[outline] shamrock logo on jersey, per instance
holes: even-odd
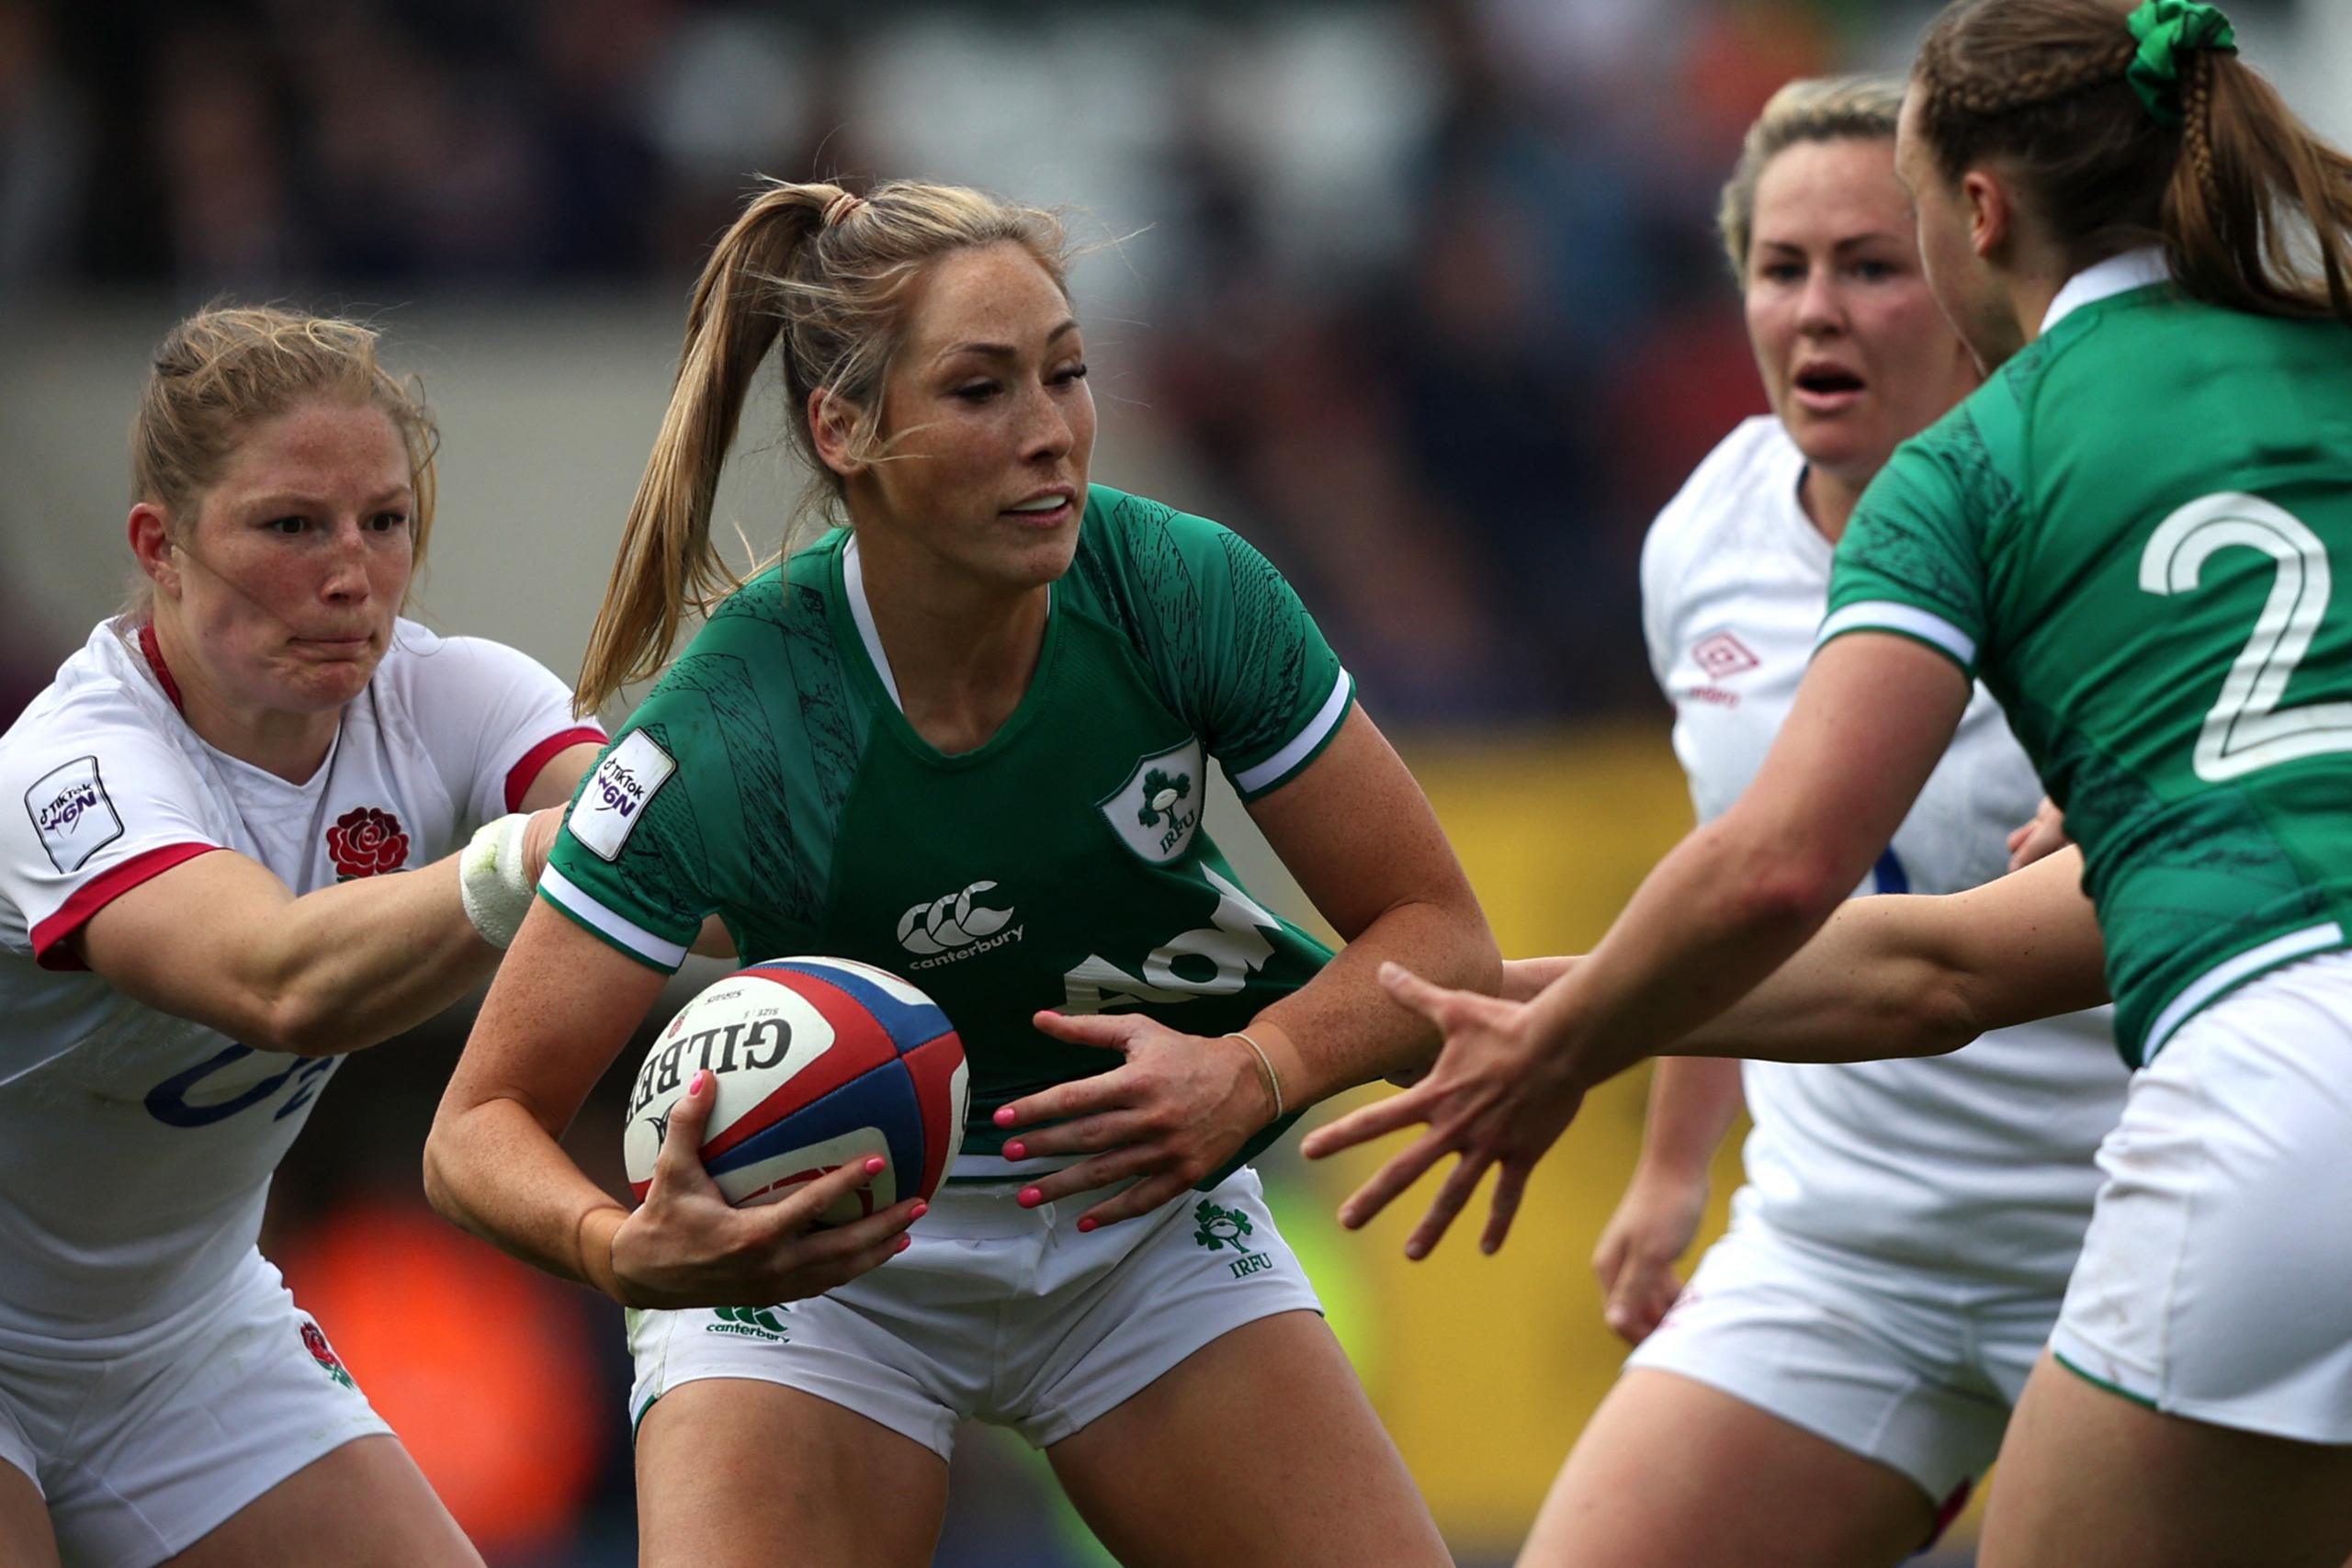
[[[394,815],[379,807],[361,807],[345,813],[326,832],[327,848],[341,882],[403,869],[409,854],[410,840]]]
[[[1157,827],[1172,810],[1176,804],[1188,796],[1191,791],[1190,774],[1179,773],[1172,778],[1159,770],[1152,769],[1146,773],[1143,786],[1145,804],[1137,814],[1138,824],[1148,828]]]
[[[1198,739],[1189,739],[1180,744],[1137,759],[1118,786],[1097,801],[1105,822],[1128,849],[1152,865],[1166,865],[1185,854],[1202,820],[1205,792],[1195,784],[1204,775],[1204,752]]]
[[[1246,1213],[1223,1208],[1204,1198],[1195,1209],[1196,1230],[1193,1240],[1202,1247],[1213,1251],[1222,1245],[1229,1245],[1238,1252],[1247,1252],[1247,1238],[1252,1231],[1251,1222]]]

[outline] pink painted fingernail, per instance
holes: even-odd
[[[1099,1222],[1091,1215],[1079,1219],[1076,1228],[1082,1233],[1091,1232],[1098,1227]]]
[[[1010,1126],[1015,1118],[1012,1108],[1008,1105],[998,1109],[993,1114],[993,1122],[1000,1126]]]
[[[1027,1187],[1019,1192],[1017,1201],[1023,1208],[1032,1208],[1040,1204],[1045,1201],[1041,1190],[1035,1187]]]
[[[922,1217],[928,1211],[928,1203],[918,1200],[913,1205],[910,1211],[910,1220],[917,1220]]]
[[[709,1077],[708,1069],[697,1069],[689,1083],[687,1092],[690,1097],[698,1096],[702,1093],[706,1081]]]
[[[877,1156],[869,1157],[865,1161],[864,1169],[868,1176],[880,1174],[887,1167],[887,1161],[882,1157]]]
[[[911,1244],[911,1236],[903,1234],[898,1238],[895,1252],[904,1252]]]
[[[1003,1153],[1008,1159],[1018,1161],[1028,1158],[1024,1143],[1018,1141],[1007,1142],[1003,1148]]]

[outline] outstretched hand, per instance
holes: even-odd
[[[1361,1228],[1448,1154],[1460,1156],[1405,1247],[1408,1258],[1422,1258],[1437,1245],[1490,1167],[1500,1167],[1481,1249],[1493,1254],[1504,1242],[1534,1165],[1573,1118],[1584,1095],[1561,1056],[1528,1023],[1529,1005],[1434,986],[1392,963],[1381,965],[1380,981],[1392,998],[1437,1026],[1445,1042],[1435,1064],[1418,1085],[1312,1131],[1301,1145],[1308,1158],[1320,1158],[1419,1122],[1428,1130],[1384,1166],[1342,1204],[1338,1217],[1346,1228]]]
[[[615,1292],[625,1304],[639,1307],[765,1306],[820,1294],[881,1265],[907,1245],[906,1229],[926,1210],[923,1201],[910,1200],[846,1224],[818,1229],[820,1219],[833,1203],[868,1183],[887,1167],[880,1157],[850,1162],[791,1191],[775,1202],[738,1208],[728,1202],[704,1167],[698,1152],[717,1098],[714,1074],[700,1070],[673,1107],[644,1201],[614,1233],[610,1252]]]
[[[1235,1038],[1187,1035],[1137,1014],[1108,1016],[1039,1011],[1034,1021],[1039,1031],[1062,1041],[1118,1052],[1125,1062],[1105,1072],[1056,1086],[1006,1103],[994,1113],[995,1125],[1011,1130],[1043,1122],[1055,1123],[1008,1140],[1003,1153],[1015,1161],[1066,1153],[1090,1156],[1037,1179],[1018,1197],[1023,1206],[1033,1206],[1125,1179],[1134,1183],[1093,1206],[1077,1223],[1082,1231],[1146,1213],[1181,1194],[1228,1161],[1250,1137],[1272,1122],[1274,1108],[1253,1051]]]

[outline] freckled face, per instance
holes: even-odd
[[[888,529],[954,572],[1010,589],[1040,585],[1058,578],[1069,566],[1085,502],[1095,423],[1080,333],[1065,295],[1036,260],[1018,243],[1003,243],[953,252],[932,262],[910,305],[906,333],[885,387],[880,433],[888,457],[850,487],[856,525]]]
[[[1936,302],[1924,273],[1909,201],[1894,173],[1888,141],[1850,138],[1791,146],[1771,159],[1758,179],[1744,296],[1749,336],[1770,403],[1810,463],[1858,483],[1867,482],[1900,443],[1939,417],[1976,384],[1973,365]]]
[[[199,503],[197,518],[158,577],[156,617],[176,619],[178,658],[193,660],[223,701],[254,711],[314,713],[337,709],[362,692],[387,649],[413,565],[413,478],[407,451],[390,417],[376,407],[322,399],[250,426]]]

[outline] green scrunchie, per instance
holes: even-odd
[[[2153,118],[2164,126],[2177,127],[2184,118],[2178,89],[2183,54],[2196,49],[2236,52],[2235,30],[2222,11],[2202,0],[2145,0],[2125,20],[2139,47],[2127,71],[2127,81]]]

